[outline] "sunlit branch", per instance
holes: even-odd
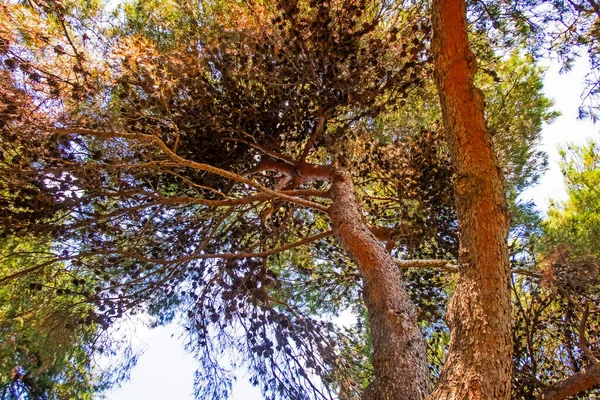
[[[450,264],[450,262],[446,260],[396,260],[396,264],[401,268],[416,268],[420,269],[435,268],[441,269],[452,272],[458,272],[459,268],[455,265]]]
[[[428,269],[428,268],[445,270],[451,272],[459,272],[460,270],[459,265],[451,264],[450,261],[445,260],[429,259],[424,260],[395,260],[396,264],[401,268],[407,268]],[[510,271],[513,274],[518,274],[527,276],[535,278],[541,278],[543,275],[539,273],[529,270],[521,268],[515,268]]]

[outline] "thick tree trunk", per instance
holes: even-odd
[[[509,220],[505,197],[502,173],[492,148],[491,139],[485,123],[483,94],[474,86],[473,79],[476,69],[476,61],[468,43],[465,0],[434,0],[432,5],[433,49],[437,85],[442,107],[444,126],[446,130],[456,175],[455,192],[460,241],[459,274],[456,292],[448,308],[447,320],[452,334],[449,350],[439,384],[429,399],[510,399],[512,357],[509,275],[507,240]]]
[[[353,256],[357,263],[363,280],[364,301],[368,309],[374,352],[373,357],[374,379],[363,395],[364,400],[415,400],[424,399],[431,390],[427,360],[425,341],[416,321],[415,306],[409,298],[394,260],[364,223],[359,201],[356,195],[350,174],[339,169],[334,175],[330,192],[333,203],[329,211],[335,235],[344,248]]]

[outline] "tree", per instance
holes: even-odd
[[[580,148],[574,146],[564,153],[563,171],[569,192],[569,200],[561,205],[554,205],[540,229],[528,237],[522,237],[519,244],[513,247],[512,264],[527,275],[513,276],[513,335],[515,344],[513,394],[517,398],[555,399],[570,398],[596,398],[598,394],[597,349],[599,338],[597,310],[598,305],[597,270],[599,265],[595,247],[586,242],[577,240],[578,232],[585,232],[594,225],[593,217],[588,220],[579,217],[595,207],[596,200],[592,194],[595,187],[594,178],[597,169],[595,145],[591,143]]]
[[[19,234],[32,228],[52,233],[63,246],[60,259],[87,276],[85,296],[98,307],[99,320],[107,324],[142,304],[165,320],[172,317],[166,306],[179,303],[187,307],[188,324],[208,366],[212,361],[214,342],[232,346],[237,332],[246,330],[238,347],[247,354],[266,391],[296,398],[309,386],[315,395],[322,395],[320,388],[312,384],[305,369],[352,388],[335,356],[334,332],[318,332],[324,323],[302,315],[293,285],[277,278],[281,272],[296,280],[298,275],[268,264],[266,256],[336,235],[358,263],[374,347],[372,396],[402,388],[414,398],[423,398],[430,389],[424,344],[413,305],[402,285],[395,262],[363,221],[347,161],[358,146],[365,145],[364,135],[387,104],[398,102],[424,75],[423,44],[426,24],[405,22],[409,11],[384,4],[359,3],[347,10],[339,4],[279,4],[276,9],[241,4],[221,9],[219,4],[198,19],[206,28],[196,32],[195,25],[164,15],[162,35],[142,31],[137,37],[121,37],[109,52],[124,59],[113,71],[83,64],[99,47],[83,55],[74,43],[86,45],[84,37],[69,32],[67,14],[55,3],[36,17],[60,30],[69,46],[50,43],[57,56],[53,66],[70,57],[77,63],[58,70],[60,84],[37,77],[24,60],[40,56],[46,63],[44,42],[9,50],[9,61],[28,73],[26,92],[57,94],[64,103],[56,105],[61,122],[43,128],[53,153],[38,162],[34,147],[16,175],[33,187],[27,192],[7,185],[6,234]],[[26,196],[47,198],[50,218],[32,227]],[[208,397],[224,393],[228,382],[207,368]],[[355,281],[357,273],[335,263],[326,269]],[[403,235],[402,226],[386,225],[374,229],[380,235]],[[8,152],[22,153],[26,135],[21,133]],[[3,282],[44,268],[40,264],[3,278]],[[364,190],[376,190],[377,173],[364,178]],[[131,30],[145,10],[130,9]],[[395,45],[397,35],[405,32],[403,48]],[[173,237],[171,250],[163,247],[167,236]],[[236,12],[236,27],[221,23],[222,19],[232,21]],[[328,192],[322,190],[324,181],[332,186]],[[341,146],[341,139],[350,140],[351,146]],[[415,358],[399,357],[408,350]],[[277,25],[276,31],[266,27],[269,22]],[[14,135],[10,120],[7,135]],[[389,363],[390,358],[407,361]]]
[[[561,151],[562,159],[561,165],[569,199],[563,203],[554,203],[549,210],[546,231],[551,247],[555,248],[561,245],[567,245],[578,253],[589,253],[600,257],[600,253],[596,246],[600,233],[600,222],[598,214],[600,207],[598,191],[598,185],[600,181],[600,153],[596,142],[591,140],[584,146],[570,145]]]
[[[469,46],[465,3],[461,1],[442,1],[432,3],[433,27],[432,51],[435,56],[436,81],[442,107],[442,114],[456,176],[455,195],[461,245],[458,262],[459,266],[457,288],[449,307],[448,321],[452,334],[447,361],[433,398],[446,399],[480,398],[509,399],[512,367],[512,345],[511,341],[509,269],[507,244],[509,219],[503,181],[503,175],[492,147],[492,142],[485,119],[483,93],[473,85],[477,62]]]
[[[72,398],[91,399],[96,392],[107,388],[125,377],[129,368],[136,361],[132,353],[124,353],[126,364],[120,365],[117,357],[110,357],[115,345],[95,319],[94,308],[90,303],[78,301],[85,280],[72,273],[65,273],[63,264],[54,262],[51,268],[46,268],[43,275],[29,276],[10,286],[3,286],[0,295],[0,398],[5,399],[57,399]],[[43,261],[49,259],[50,252],[47,246],[29,244],[25,240],[2,240],[2,259],[0,266],[3,277],[24,269],[31,260]],[[100,353],[113,364],[110,370],[102,367],[95,358]],[[20,253],[23,257],[13,257]]]
[[[554,204],[551,208],[545,224],[545,235],[542,245],[545,273],[551,283],[546,285],[558,292],[560,302],[564,302],[565,311],[558,327],[561,339],[558,346],[566,349],[569,359],[570,370],[565,368],[556,368],[560,377],[549,386],[542,389],[538,398],[545,399],[561,399],[566,397],[585,393],[600,384],[600,363],[598,359],[598,319],[593,315],[598,313],[598,272],[600,264],[597,242],[599,201],[597,188],[600,183],[600,156],[597,145],[594,141],[590,141],[585,145],[580,147],[573,145],[562,151],[562,169],[569,198],[564,204]],[[556,299],[546,299],[547,304],[555,303]],[[552,315],[552,310],[546,313]]]
[[[511,363],[508,252],[505,244],[508,231],[501,164],[509,176],[536,156],[518,147],[504,146],[504,165],[496,161],[484,119],[482,94],[474,87],[475,60],[469,49],[463,3],[435,3],[433,51],[448,147],[439,128],[440,111],[431,87],[430,24],[425,5],[356,0],[323,2],[128,3],[109,20],[94,3],[45,2],[4,6],[2,17],[2,163],[1,212],[3,238],[48,235],[54,262],[39,262],[0,277],[1,284],[42,276],[52,266],[77,277],[81,290],[68,299],[92,306],[91,319],[106,327],[135,312],[149,312],[159,324],[180,317],[189,332],[189,347],[200,359],[198,397],[225,398],[231,377],[220,361],[221,348],[235,349],[267,396],[293,398],[425,398],[432,390],[425,338],[438,347],[429,352],[444,355],[443,307],[453,289],[451,272],[460,274],[450,314],[453,338],[439,385],[431,398],[450,398],[451,394],[501,398],[509,396]],[[541,97],[534,78],[519,95],[523,119],[494,125],[498,130],[533,143],[550,104]],[[324,319],[360,302],[361,297],[367,310],[355,330],[343,331]],[[455,37],[465,61],[442,45],[444,38]],[[453,108],[458,98],[473,103],[474,114]],[[458,255],[455,199],[462,252]],[[457,172],[455,196],[449,155]],[[472,137],[478,148],[466,148],[464,138]],[[477,321],[489,323],[490,329],[480,330]],[[489,65],[509,65],[490,58]],[[480,192],[470,180],[484,183]],[[498,223],[482,223],[488,216]]]

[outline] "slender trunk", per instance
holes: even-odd
[[[447,319],[452,335],[449,350],[439,383],[430,399],[510,399],[512,356],[509,275],[507,241],[509,218],[504,191],[503,176],[492,148],[491,138],[486,126],[483,95],[474,85],[473,80],[477,65],[468,43],[465,0],[434,0],[432,6],[433,39],[432,44],[436,75],[436,82],[442,106],[443,119],[456,175],[455,192],[460,241],[459,272],[456,292],[448,308]]]
[[[334,175],[330,192],[333,202],[329,212],[336,237],[342,245],[356,259],[363,281],[363,295],[368,311],[374,351],[373,357],[374,379],[362,396],[364,400],[416,400],[423,399],[431,392],[425,342],[416,320],[415,307],[409,298],[394,260],[364,223],[359,202],[349,173],[339,169]]]

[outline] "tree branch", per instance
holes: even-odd
[[[396,264],[401,268],[437,268],[452,272],[458,272],[458,266],[450,264],[448,260],[440,260],[430,259],[428,260],[395,260]]]
[[[317,118],[316,125],[308,140],[300,156],[297,164],[302,166],[305,162],[307,157],[314,145],[318,136],[322,134],[324,127],[325,118],[324,115],[324,111],[321,109],[319,109]]]
[[[73,134],[78,134],[97,137],[114,138],[122,138],[145,141],[157,144],[169,158],[183,166],[204,171],[215,174],[252,187],[263,193],[279,198],[283,200],[301,205],[327,213],[327,208],[318,203],[311,201],[287,195],[275,190],[270,189],[251,180],[241,175],[206,164],[193,161],[183,158],[175,153],[157,136],[146,134],[124,132],[106,131],[78,128],[60,128],[52,130],[56,133],[68,135]]]
[[[587,345],[587,341],[585,336],[587,328],[586,327],[588,318],[590,313],[589,306],[589,300],[590,299],[586,298],[582,315],[580,322],[578,336],[578,346],[582,351],[591,363],[596,364],[600,362]]]
[[[275,196],[264,194],[257,194],[257,195],[235,198],[229,198],[221,200],[214,200],[192,197],[172,197],[148,196],[151,198],[156,199],[158,204],[165,205],[177,204],[186,205],[190,205],[194,204],[212,207],[224,207],[247,204],[259,201],[269,200],[275,198]],[[287,196],[302,197],[315,197],[326,198],[328,197],[327,193],[317,190],[287,190],[277,192]]]
[[[451,272],[459,272],[459,265],[451,264],[449,260],[428,259],[422,260],[416,259],[418,260],[395,260],[396,264],[401,268],[420,268],[424,269],[429,268],[437,268],[445,270]],[[541,278],[543,274],[521,268],[515,268],[510,271],[513,274],[519,274],[528,276],[536,278]]]
[[[510,273],[523,275],[535,278],[542,278],[543,274],[528,269],[522,268],[513,268]]]
[[[294,163],[293,159],[277,152],[268,149],[258,144],[248,141],[244,139],[236,138],[224,138],[223,141],[231,141],[243,143],[250,147],[254,148],[258,150],[266,155],[271,157],[277,159],[284,161],[288,163]]]
[[[304,182],[314,180],[331,181],[333,176],[333,172],[330,166],[317,165],[304,163],[298,165],[292,164],[276,159],[269,157],[262,157],[260,162],[245,174],[250,174],[260,172],[277,172],[292,177],[298,177],[302,180],[296,186]]]
[[[561,400],[588,390],[595,386],[600,384],[600,363],[593,363],[588,367],[584,368],[580,371],[549,387],[542,391],[537,397],[538,400]]]
[[[232,259],[255,258],[262,258],[277,254],[291,249],[305,245],[324,238],[333,235],[333,231],[329,230],[296,242],[281,246],[277,248],[260,252],[246,253],[197,254],[193,254],[188,256],[170,260],[151,258],[134,254],[134,253],[117,250],[100,250],[89,252],[80,253],[77,255],[65,257],[57,258],[34,266],[0,278],[0,284],[22,277],[46,267],[52,264],[59,262],[97,255],[119,255],[146,262],[162,265],[168,265],[177,264],[200,259]]]

